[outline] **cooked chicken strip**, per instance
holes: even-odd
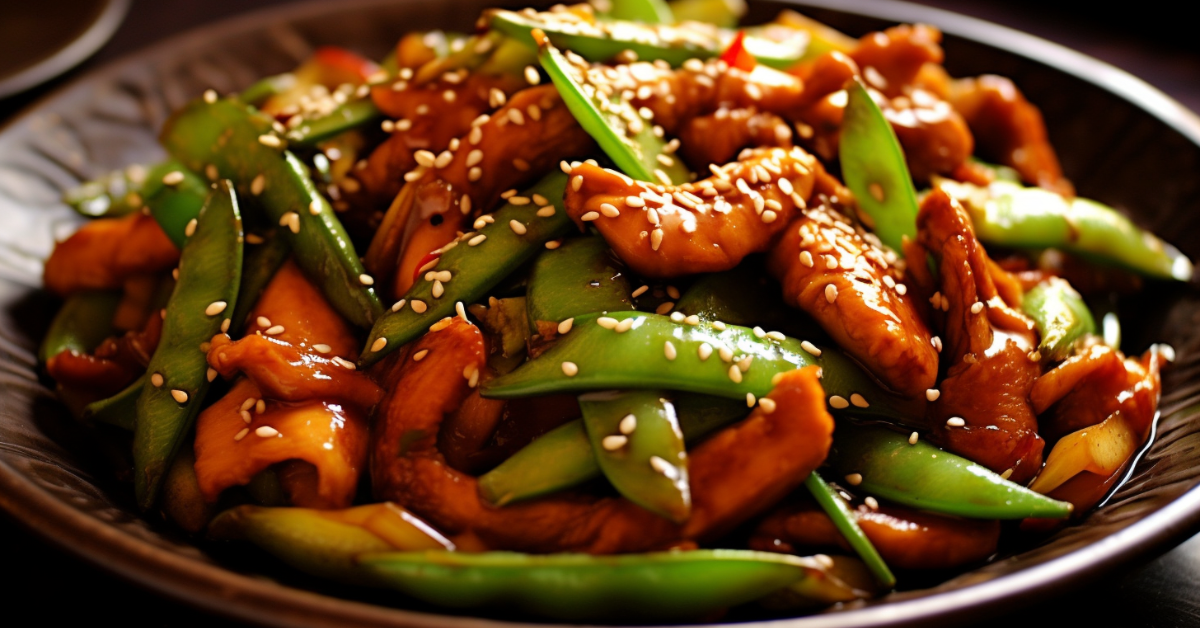
[[[180,253],[153,218],[139,212],[120,218],[101,218],[86,223],[66,240],[58,243],[45,265],[43,279],[46,288],[60,295],[87,289],[120,289],[127,278],[138,275],[168,270],[178,263]]]

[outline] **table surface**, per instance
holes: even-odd
[[[1162,20],[1167,4],[1159,0],[1143,0],[1141,12],[1103,12],[1081,2],[1055,3],[1054,8],[1028,0],[978,0],[971,2],[924,0],[928,4],[989,20],[1049,39],[1132,72],[1197,112],[1200,106],[1200,48],[1183,20]],[[79,619],[118,618],[124,626],[197,626],[231,622],[160,597],[64,553],[0,513],[0,555],[10,577],[0,597],[9,613],[23,613],[53,625]],[[1045,601],[1010,615],[986,618],[979,625],[996,627],[1018,621],[1031,626],[1060,626],[1066,619],[1077,625],[1174,627],[1200,625],[1200,541],[1200,534],[1162,556],[1109,577],[1083,591]],[[189,28],[262,7],[284,4],[289,0],[134,0],[127,19],[107,46],[82,66],[41,88],[0,101],[0,124],[52,90],[107,62]]]

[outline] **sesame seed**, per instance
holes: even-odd
[[[423,349],[413,354],[413,360],[418,362],[424,359],[429,353],[429,349]]]
[[[751,355],[747,355],[738,360],[737,364],[743,372],[747,372],[750,370],[753,358]]]
[[[620,212],[614,205],[607,203],[602,203],[600,206],[600,211],[605,217],[614,218],[619,216]]]
[[[1008,480],[1011,476],[1014,470],[1013,468],[1007,468],[1000,476],[1002,480]]]
[[[159,373],[154,373],[151,377],[151,383],[156,387],[161,387],[164,382],[163,376]]]
[[[271,326],[271,320],[264,316],[258,316],[256,319],[256,323],[260,326],[265,328]]]
[[[249,424],[253,421],[252,416],[248,410],[254,406],[254,399],[248,399],[250,406],[239,411],[239,415],[245,424]]]
[[[538,85],[541,79],[538,71],[534,66],[530,65],[525,67],[524,74],[526,81],[531,85]]]
[[[354,363],[344,359],[339,356],[335,356],[332,361],[340,366],[349,370],[356,370],[356,367]]]
[[[702,343],[698,349],[698,356],[701,361],[705,361],[712,355],[713,349],[711,345],[707,343]]]
[[[281,217],[279,224],[286,227],[295,234],[300,232],[300,228],[299,215],[295,212],[286,212]]]
[[[560,335],[568,333],[572,329],[573,325],[574,318],[568,318],[558,324],[557,331]]]
[[[831,283],[826,286],[825,291],[825,296],[827,301],[832,304],[836,301],[838,295],[838,291],[835,285]]]
[[[371,346],[371,350],[374,352],[378,352],[382,350],[386,347],[388,340],[383,337],[379,337]]]
[[[628,437],[623,435],[611,435],[603,438],[601,442],[604,449],[608,451],[613,451],[623,448],[628,442]]]
[[[656,308],[655,312],[660,315],[664,315],[671,311],[675,307],[675,302],[667,301],[662,303]]]
[[[280,325],[275,325],[263,331],[265,334],[271,336],[282,334],[285,330],[284,326]]]
[[[721,360],[727,363],[732,362],[733,355],[732,350],[727,347],[722,346],[718,348],[718,354]]]
[[[240,408],[240,411],[248,411],[254,407],[256,403],[256,399],[252,397],[248,397],[248,398],[244,400]]]
[[[325,344],[317,344],[313,345],[313,349],[322,354],[326,354],[330,353],[332,349],[329,345]]]
[[[768,338],[780,342],[786,341],[786,336],[780,332],[775,331],[771,331],[766,334]]]
[[[390,308],[392,312],[398,312],[403,308],[406,303],[406,299],[401,299],[396,302]]]
[[[878,183],[873,182],[868,185],[868,191],[873,199],[878,202],[883,202],[885,195],[882,186]]]
[[[760,339],[765,338],[766,334],[765,330],[758,326],[755,326],[752,330],[755,336]]]
[[[567,361],[563,361],[561,365],[562,372],[569,377],[574,377],[579,371],[578,367],[575,363]]]
[[[878,502],[875,498],[871,496],[864,497],[864,503],[869,509],[874,510],[878,510],[879,506]]]
[[[524,235],[527,233],[527,229],[525,225],[514,219],[515,220],[510,220],[509,225],[513,232],[518,235]]]
[[[976,302],[971,306],[970,310],[972,314],[978,314],[983,311],[984,305],[982,302]]]
[[[193,218],[186,224],[185,229],[185,236],[189,237],[193,236],[196,230],[198,223],[197,219]]]
[[[476,246],[481,243],[487,239],[487,234],[479,234],[468,240],[467,244],[472,247]]]
[[[596,322],[602,327],[606,329],[613,330],[618,324],[617,319],[609,317],[599,317]]]
[[[619,322],[614,329],[617,333],[623,333],[631,329],[636,319],[634,318],[628,318]]]
[[[674,361],[677,356],[677,351],[673,343],[669,340],[664,343],[664,353],[667,360]]]
[[[599,212],[594,211],[590,211],[585,213],[581,216],[580,220],[584,222],[588,222],[597,220],[600,216]]]
[[[227,319],[223,320],[220,326],[221,333],[228,333],[229,329],[231,325],[231,319]]]
[[[838,267],[838,262],[837,258],[832,255],[825,255],[824,258],[826,269],[831,270],[836,270]]]
[[[943,345],[942,341],[941,341],[940,337],[934,336],[931,340],[931,344],[935,347],[936,351],[940,353],[942,351]]]
[[[965,426],[965,420],[960,417],[950,417],[946,422],[947,427],[961,427]]]
[[[910,435],[908,439],[909,444],[914,445],[918,442],[919,438],[919,432],[913,431]]]
[[[727,327],[725,323],[721,321],[713,321],[711,324],[713,328],[719,331],[724,331]]]
[[[254,432],[256,436],[263,438],[268,438],[275,437],[280,435],[279,431],[273,427],[264,425],[256,428]]]
[[[937,389],[926,389],[926,397],[929,402],[933,402],[937,400],[940,396],[940,391]]]
[[[618,429],[621,433],[621,434],[628,435],[634,432],[637,426],[637,420],[636,416],[632,414],[628,414],[619,422]]]
[[[443,330],[450,326],[453,322],[453,317],[444,317],[429,327],[429,332],[438,332]]]
[[[848,401],[844,398],[838,395],[834,395],[829,398],[829,405],[835,409],[844,409],[850,406]]]
[[[674,312],[670,314],[670,320],[676,323],[680,323],[684,320],[685,316],[682,312]]]
[[[509,204],[516,206],[522,206],[527,205],[531,202],[529,197],[522,196],[513,196],[508,199]]]
[[[761,219],[763,223],[768,224],[773,223],[777,219],[778,215],[775,211],[771,210],[767,210],[762,213]]]
[[[650,466],[656,471],[669,478],[673,478],[677,476],[677,471],[667,460],[655,455],[650,457]]]
[[[409,304],[413,311],[419,314],[424,313],[428,307],[426,303],[420,300],[414,300]]]
[[[315,216],[320,215],[322,207],[319,199],[314,199],[309,206],[309,210],[310,214]]]
[[[757,400],[754,394],[748,392],[746,395],[746,404],[748,408],[753,408],[757,401]]]
[[[662,242],[663,236],[663,231],[659,228],[657,228],[652,231],[651,236],[651,240],[652,250],[657,251],[660,247]]]
[[[643,285],[635,290],[630,294],[634,298],[640,297],[643,294],[648,291],[649,287],[648,285]]]
[[[433,165],[435,169],[442,169],[449,165],[453,160],[453,153],[447,150],[440,153],[435,159]]]
[[[255,408],[255,413],[260,415],[264,413],[266,408],[265,400],[261,399],[257,399],[255,403],[254,410]]]
[[[645,206],[645,201],[639,196],[628,196],[624,199],[627,206],[635,208],[641,208]]]
[[[759,406],[765,414],[770,414],[774,412],[777,408],[776,402],[772,399],[764,397],[765,398],[760,399],[758,403]]]
[[[850,401],[853,406],[860,408],[868,408],[869,404],[865,398],[861,394],[853,393],[850,398]]]
[[[554,250],[558,248],[561,244],[561,240],[553,240],[547,241],[544,245],[546,249],[550,250]]]
[[[801,263],[810,268],[814,267],[814,261],[812,256],[809,251],[802,251],[799,255],[799,259]]]
[[[689,315],[684,318],[683,321],[686,324],[693,326],[699,325],[700,321],[698,315]]]
[[[742,377],[742,372],[737,364],[731,364],[728,370],[728,375],[729,379],[735,383],[741,383],[743,378]]]
[[[282,141],[279,137],[272,135],[265,134],[258,136],[258,142],[263,145],[273,148],[280,148],[284,145]]]
[[[184,178],[184,174],[179,171],[172,171],[163,176],[162,180],[163,184],[170,186],[174,186],[183,182]]]
[[[234,437],[235,442],[241,441],[243,439],[249,434],[250,430],[249,428],[244,428],[238,432]]]
[[[208,89],[203,92],[203,98],[206,103],[211,104],[215,103],[218,98],[217,92],[212,89]]]
[[[852,473],[845,476],[846,482],[852,486],[857,486],[861,484],[863,479],[862,475],[858,473]]]
[[[455,309],[456,313],[460,319],[464,322],[468,322],[466,314],[466,310],[464,305],[461,301],[455,302]]]
[[[188,393],[182,390],[177,389],[173,389],[170,393],[173,399],[178,403],[182,404],[187,403],[189,397]]]
[[[216,301],[207,306],[204,313],[208,316],[215,316],[223,312],[227,307],[227,302],[223,301]]]

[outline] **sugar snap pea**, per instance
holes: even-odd
[[[1076,341],[1085,335],[1095,333],[1096,325],[1088,306],[1067,281],[1054,277],[1025,292],[1020,309],[1032,318],[1039,333],[1040,340],[1038,350],[1049,361],[1061,361],[1068,357]]]
[[[383,116],[370,98],[360,98],[343,103],[325,115],[305,120],[295,127],[287,131],[285,136],[291,145],[297,147],[314,147],[319,143],[349,130],[368,125]]]
[[[602,237],[591,236],[566,240],[559,248],[541,253],[535,261],[530,273],[526,302],[528,317],[531,329],[536,332],[538,322],[556,324],[579,315],[596,312],[632,309],[631,288],[626,271]]]
[[[441,249],[441,256],[397,303],[371,329],[362,358],[364,365],[373,364],[388,353],[425,333],[431,324],[456,312],[456,303],[468,304],[481,298],[514,270],[542,250],[545,243],[565,235],[573,226],[563,207],[562,199],[568,177],[556,170],[521,194],[521,205],[510,201],[495,212],[477,219],[475,229]],[[531,201],[536,196],[549,202],[543,206]]]
[[[815,470],[805,481],[805,486],[830,518],[834,525],[847,541],[855,552],[863,561],[879,583],[886,588],[892,588],[897,580],[878,552],[857,523],[845,502],[824,480]]]
[[[236,196],[229,181],[222,181],[210,195],[199,216],[195,230],[182,251],[176,288],[167,305],[160,342],[146,370],[149,376],[138,400],[133,446],[135,489],[139,506],[146,511],[155,502],[163,477],[201,405],[210,380],[206,356],[199,346],[229,327],[228,316],[236,305],[242,267],[242,224]]]
[[[199,100],[188,104],[167,121],[161,138],[168,151],[191,169],[202,172],[211,163],[222,177],[232,179],[243,196],[257,196],[269,218],[285,228],[298,264],[319,287],[337,312],[357,326],[368,327],[377,319],[382,309],[372,286],[374,280],[366,274],[345,230],[324,198],[316,190],[304,165],[284,147],[285,142],[275,130],[271,119],[235,100],[224,99],[213,102]]]
[[[666,0],[613,0],[610,9],[605,17],[611,19],[641,22],[648,24],[672,24],[676,22],[676,18]]]
[[[115,332],[112,322],[114,315],[121,300],[121,293],[117,291],[81,291],[68,296],[54,317],[39,348],[38,355],[40,363],[44,365],[53,357],[64,351],[88,353]]]

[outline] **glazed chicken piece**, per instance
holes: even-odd
[[[922,203],[918,217],[919,243],[936,258],[941,276],[941,290],[931,299],[936,309],[944,311],[944,341],[942,357],[949,366],[940,387],[940,397],[930,405],[929,417],[936,442],[1022,484],[1040,470],[1044,442],[1037,432],[1038,422],[1029,401],[1030,390],[1041,373],[1040,358],[1035,352],[1038,340],[1031,321],[1002,300],[991,274],[1000,270],[989,262],[985,250],[975,237],[970,217],[958,203],[939,190],[932,191]]]
[[[823,460],[831,443],[832,425],[814,369],[794,371],[784,376],[770,396],[778,409],[769,415],[757,409],[745,422],[721,432],[688,455],[694,505],[691,520],[680,526],[620,498],[603,498],[574,493],[498,508],[482,502],[474,478],[450,468],[436,445],[440,423],[469,397],[487,356],[480,330],[457,318],[419,340],[412,351],[429,351],[419,362],[404,354],[381,362],[376,373],[387,382],[388,395],[377,411],[371,443],[372,482],[376,498],[394,501],[452,535],[471,531],[493,549],[536,552],[583,551],[594,553],[632,552],[667,548],[683,541],[712,539],[769,506],[795,487]]]
[[[364,375],[351,370],[357,356],[358,341],[351,328],[332,309],[292,261],[278,271],[253,310],[246,337],[235,342],[222,335],[215,338],[208,355],[209,365],[227,377],[242,374],[227,394],[200,414],[195,432],[196,476],[205,499],[213,503],[226,488],[245,484],[262,471],[274,467],[292,505],[317,508],[345,508],[352,503],[367,454],[367,414],[383,392]]]
[[[101,218],[86,223],[65,241],[59,242],[44,266],[43,282],[46,288],[61,296],[80,290],[95,289],[119,289],[130,277],[167,271],[178,263],[180,253],[152,217],[138,212],[121,218]]]
[[[492,208],[506,189],[527,186],[563,159],[588,153],[594,146],[592,139],[578,125],[551,84],[519,91],[491,116],[477,118],[456,149],[437,154],[417,153],[416,158],[420,165],[390,207],[363,261],[378,282],[391,281],[394,294],[406,293],[421,259],[432,250],[446,244],[464,229],[466,217]]]
[[[78,392],[89,398],[102,399],[115,394],[134,382],[145,370],[158,345],[162,327],[162,318],[155,312],[147,318],[143,329],[128,332],[118,337],[108,338],[89,355],[66,350],[50,358],[46,365],[47,372],[59,385]]]
[[[1095,344],[1071,357],[1039,378],[1031,390],[1030,399],[1040,420],[1042,434],[1049,440],[1054,441],[1069,433],[1098,424],[1119,411],[1139,425],[1148,428],[1156,412],[1161,389],[1160,369],[1164,359],[1158,351],[1149,351],[1140,359],[1124,359],[1120,352],[1102,344]]]
[[[810,314],[834,340],[892,389],[911,398],[920,398],[935,384],[938,371],[938,355],[931,341],[930,331],[903,281],[905,276],[897,268],[895,254],[882,249],[876,237],[852,226],[846,218],[831,208],[819,206],[808,210],[790,225],[782,238],[773,248],[768,259],[768,270],[782,283],[785,302]]]
[[[770,113],[758,111],[754,108],[727,109],[722,107],[714,113],[693,118],[681,125],[676,134],[679,140],[679,153],[694,171],[709,171],[710,166],[720,166],[734,159],[743,148],[778,147],[787,149],[792,147],[792,129],[782,118]]]
[[[635,181],[620,173],[585,163],[574,165],[565,199],[566,210],[581,228],[587,223],[597,228],[621,259],[635,271],[647,277],[662,278],[726,270],[735,267],[746,255],[767,250],[774,239],[803,209],[816,190],[836,184],[812,156],[797,148],[786,150],[777,148],[745,151],[740,160],[714,170],[713,177],[675,187]]]
[[[889,566],[902,569],[948,569],[959,568],[984,561],[996,551],[1000,533],[1000,521],[953,518],[885,504],[874,510],[862,505],[852,511],[856,522]],[[756,528],[749,541],[750,549],[791,553],[808,553],[828,548],[851,549],[844,536],[836,529],[828,516],[814,502],[785,505],[768,515]]]

